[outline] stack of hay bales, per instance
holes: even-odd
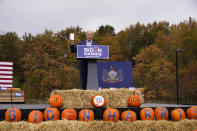
[[[10,102],[24,103],[25,101],[25,96],[24,91],[19,88],[7,88],[7,90],[0,90],[0,102],[3,103],[12,103]],[[17,96],[18,93],[20,96]]]
[[[69,131],[91,131],[89,130],[96,131],[142,131],[140,130],[147,131],[194,131],[197,127],[197,121],[195,120],[184,120],[176,122],[166,121],[165,120],[159,121],[145,121],[127,122],[120,121],[116,122],[95,121],[86,122],[78,121],[59,120],[57,121],[51,121],[43,122],[39,124],[34,124],[22,121],[23,122],[12,122],[14,123],[4,121],[0,122],[0,130],[13,131],[20,131],[18,130],[25,131],[30,131],[41,130],[52,131],[57,130],[64,131],[62,130]]]
[[[61,95],[63,98],[63,108],[93,108],[91,101],[92,97],[96,95],[100,95],[104,96],[107,102],[105,107],[118,108],[123,108],[128,107],[128,99],[130,95],[134,95],[135,94],[139,95],[139,92],[134,91],[136,90],[131,90],[123,88],[121,89],[116,89],[112,90],[108,89],[98,90],[100,91],[92,90],[81,90],[77,89],[71,90],[55,90],[55,91],[51,93],[53,94],[55,93]]]

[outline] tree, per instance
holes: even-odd
[[[12,32],[9,32],[4,35],[0,35],[0,59],[3,61],[11,61],[15,62],[17,58],[17,50],[16,48],[20,41],[16,33]]]
[[[78,25],[77,27],[70,27],[65,29],[67,30],[62,30],[55,34],[55,35],[57,38],[59,42],[63,47],[65,50],[64,56],[68,59],[64,62],[66,62],[65,64],[69,66],[72,66],[77,68],[78,67],[77,64],[78,62],[76,58],[76,54],[70,52],[70,41],[69,39],[70,33],[74,33],[75,35],[75,41],[74,41],[76,44],[80,42],[81,41],[86,39],[86,33],[82,31],[82,27],[81,29]]]
[[[69,27],[64,30],[59,31],[57,34],[54,34],[63,42],[67,42],[65,41],[69,40],[70,33],[74,33],[76,35],[74,36],[81,37],[82,37],[83,40],[84,36],[84,33],[82,32],[82,28],[78,26],[76,27],[70,26],[72,27]]]
[[[144,87],[146,92],[158,98],[164,96],[162,97],[167,97],[162,95],[167,94],[172,96],[172,91],[171,92],[169,91],[174,89],[172,88],[174,84],[172,85],[168,85],[167,82],[172,83],[169,81],[173,81],[168,79],[172,74],[173,69],[174,71],[174,67],[164,56],[163,58],[163,53],[160,49],[153,45],[150,46],[145,48],[141,50],[139,54],[135,56],[136,65],[134,69],[134,77],[135,75],[134,82],[135,86],[140,87]]]
[[[109,61],[120,61],[124,58],[123,57],[121,53],[121,49],[117,39],[116,36],[115,36],[108,34],[104,36],[102,36],[100,37],[100,41],[98,41],[100,45],[108,45],[109,47]]]
[[[124,59],[126,59],[130,61],[133,61],[135,65],[135,61],[133,58],[138,54],[141,49],[148,46],[153,44],[157,38],[159,32],[163,31],[166,36],[169,34],[170,30],[169,23],[167,22],[161,22],[157,23],[157,22],[147,24],[146,26],[143,24],[138,23],[134,25],[131,25],[124,30],[120,31],[117,35],[119,42],[121,46],[121,52],[124,56]]]
[[[101,25],[97,31],[95,32],[102,36],[108,34],[115,35],[115,28],[113,26],[109,25],[104,25],[106,26]]]
[[[22,66],[26,80],[25,84],[26,90],[29,95],[29,97],[34,98],[38,97],[43,98],[49,95],[52,90],[55,89],[65,89],[78,88],[79,86],[79,75],[78,70],[72,67],[70,67],[65,64],[67,59],[64,56],[64,51],[65,51],[63,47],[56,36],[55,36],[53,32],[50,31],[46,31],[44,35],[40,34],[36,35],[33,42],[31,43],[23,43],[28,45],[28,49],[27,49],[23,58],[21,58]]]
[[[185,68],[180,70],[179,73],[180,78],[179,81],[180,89],[179,87],[180,96],[180,100],[182,103],[193,104],[197,103],[197,96],[196,94],[197,90],[196,85],[197,87],[197,63],[196,61],[194,62],[190,62]]]

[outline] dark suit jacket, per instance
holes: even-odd
[[[79,68],[80,72],[87,71],[86,66],[87,68],[87,60],[81,59],[79,62]],[[77,52],[77,47],[74,45],[70,45],[71,52]],[[79,44],[78,42],[78,45],[86,45],[86,40],[85,40],[83,42],[82,40]],[[92,40],[92,45],[98,45],[98,43],[97,43],[93,41]]]

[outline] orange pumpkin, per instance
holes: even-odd
[[[34,110],[30,112],[28,118],[28,122],[31,123],[35,123],[35,124],[39,123],[43,121],[43,113],[42,112],[37,110]]]
[[[190,113],[192,109],[192,107],[191,107],[186,110],[186,114],[189,119],[191,118]]]
[[[127,121],[130,122],[138,120],[137,119],[136,113],[133,111],[124,111],[121,115],[121,120]]]
[[[82,121],[86,121],[86,122],[94,120],[94,112],[92,110],[88,109],[84,109],[80,111],[79,114],[79,120]]]
[[[154,116],[155,114],[155,119],[158,120],[168,120],[169,112],[168,114],[168,109],[163,107],[158,107],[155,109],[155,112]]]
[[[191,119],[197,119],[197,106],[193,106],[193,107],[187,109],[186,113],[188,118]]]
[[[22,114],[20,110],[16,108],[10,108],[6,110],[5,115],[5,120],[8,122],[16,122],[21,121]]]
[[[101,95],[97,95],[92,97],[91,104],[95,107],[104,107],[106,104],[106,99]]]
[[[154,120],[154,112],[152,108],[143,108],[142,110],[141,108],[140,115],[141,120]]]
[[[129,106],[136,107],[140,107],[141,105],[141,100],[140,96],[136,95],[131,95],[128,100],[128,102]]]
[[[171,112],[171,119],[174,121],[184,120],[185,118],[185,113],[183,109],[179,108],[180,109],[176,109],[172,111]]]
[[[108,108],[104,111],[103,116],[103,120],[106,121],[112,121],[117,122],[119,120],[120,114],[118,110],[113,108]]]
[[[58,120],[60,116],[60,113],[58,109],[56,108],[47,108],[44,112],[44,119],[47,121],[51,121],[49,120],[53,121]]]
[[[78,119],[77,118],[77,113],[75,109],[64,109],[61,115],[61,119],[74,120]]]
[[[49,103],[51,107],[57,107],[58,108],[62,106],[63,104],[63,100],[62,96],[55,94],[53,96],[52,94],[48,100],[48,104]]]

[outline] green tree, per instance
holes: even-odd
[[[17,58],[17,44],[21,43],[20,42],[20,41],[16,33],[12,32],[9,32],[4,35],[0,35],[0,59],[3,61],[11,61],[15,62]]]
[[[170,27],[168,22],[161,22],[157,23],[157,22],[146,24],[148,25],[140,24],[138,21],[138,23],[134,25],[130,25],[130,27],[126,28],[127,29],[121,31],[117,34],[119,42],[121,46],[121,50],[124,57],[124,59],[126,59],[135,63],[135,61],[133,58],[138,54],[141,49],[150,45],[154,43],[157,38],[159,32],[163,31],[166,36],[168,35],[170,31]]]
[[[95,32],[102,36],[108,34],[115,35],[115,28],[113,26],[109,25],[104,25],[106,26],[101,25],[97,31]]]

